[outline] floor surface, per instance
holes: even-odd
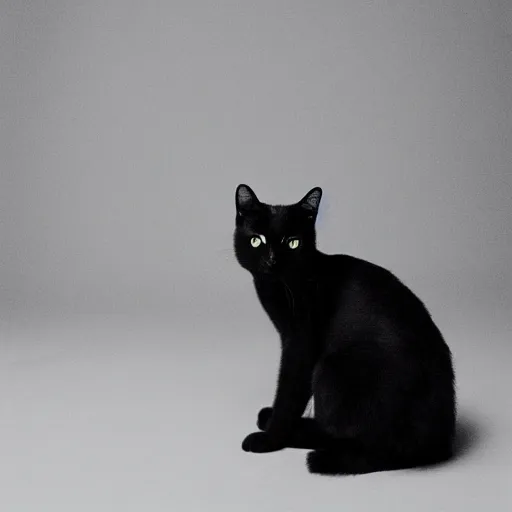
[[[290,449],[266,455],[246,454],[239,447],[244,436],[253,430],[258,409],[271,403],[279,346],[270,327],[259,316],[248,321],[238,315],[236,321],[216,327],[208,316],[191,321],[144,317],[88,315],[61,318],[38,316],[10,318],[1,324],[0,365],[0,508],[3,512],[158,511],[262,511],[351,510],[427,511],[512,510],[512,372],[511,323],[506,312],[494,319],[493,327],[477,318],[461,328],[444,329],[456,360],[459,407],[458,455],[452,462],[434,468],[380,473],[355,477],[325,477],[308,474],[305,465],[305,451]]]

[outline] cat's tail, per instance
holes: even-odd
[[[446,461],[451,457],[452,453],[451,449],[433,451],[423,456],[409,457],[406,459],[388,454],[387,455],[376,453],[366,453],[357,446],[353,446],[349,443],[340,448],[321,449],[309,452],[307,456],[307,465],[310,472],[315,474],[332,475],[353,475],[410,468],[437,464]]]

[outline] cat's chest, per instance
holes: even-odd
[[[315,292],[315,288],[314,284],[304,283],[289,285],[283,282],[261,282],[255,281],[256,292],[263,307],[270,318],[279,331],[283,333],[287,331],[299,329],[307,329],[312,327],[316,319],[316,305],[318,301]]]

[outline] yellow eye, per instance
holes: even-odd
[[[260,246],[261,242],[261,240],[259,237],[255,236],[253,237],[252,237],[250,242],[251,242],[252,247],[256,248]]]
[[[295,238],[289,240],[288,245],[290,248],[291,249],[296,249],[299,245],[299,239]]]

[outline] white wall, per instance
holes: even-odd
[[[1,58],[1,261],[2,302],[11,309],[38,308],[108,311],[142,309],[195,297],[201,289],[212,296],[249,285],[230,255],[234,213],[233,196],[237,183],[247,181],[266,202],[293,202],[314,185],[322,185],[325,193],[318,238],[321,250],[350,252],[388,266],[405,278],[456,282],[460,289],[450,288],[455,296],[476,273],[495,286],[510,273],[512,61],[511,10],[507,1],[445,0],[396,2],[204,1],[54,1],[43,2],[2,2]]]

